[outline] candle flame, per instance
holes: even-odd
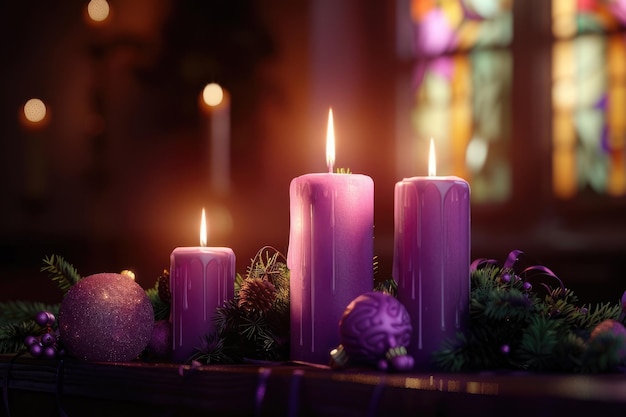
[[[431,176],[436,176],[436,158],[435,154],[434,141],[431,137],[429,151],[428,171],[428,175]]]
[[[203,207],[202,212],[202,214],[200,230],[200,246],[204,247],[207,246],[207,224],[206,219],[205,210]]]
[[[326,143],[326,159],[328,168],[330,173],[332,173],[335,161],[335,138],[333,118],[332,108],[329,109],[327,132]]]

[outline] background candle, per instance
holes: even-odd
[[[174,362],[183,363],[195,352],[195,348],[199,346],[201,338],[215,330],[212,321],[215,310],[234,296],[235,256],[231,248],[221,247],[206,247],[206,226],[205,213],[203,209],[200,239],[202,247],[181,247],[175,248],[170,257],[170,286],[172,298],[171,313],[173,347],[172,358]]]
[[[209,174],[211,190],[215,193],[221,195],[229,194],[230,187],[230,94],[217,83],[209,83],[204,88],[200,96],[199,102],[200,108],[209,142],[209,164],[210,170]]]
[[[303,175],[292,180],[290,187],[290,228],[289,247],[287,260],[290,271],[291,337],[291,359],[316,363],[329,363],[329,351],[336,347],[339,341],[338,324],[344,310],[353,299],[373,289],[373,182],[370,177],[358,174],[332,174],[334,159],[334,136],[331,110],[329,117],[327,140],[327,158],[329,173],[318,173]]]
[[[394,200],[394,248],[393,275],[398,283],[398,299],[404,304],[412,320],[413,330],[409,352],[415,359],[416,367],[427,368],[431,366],[431,354],[440,347],[442,342],[461,330],[469,312],[470,268],[470,188],[466,181],[455,176],[435,177],[435,160],[432,139],[429,163],[429,176],[406,178],[396,184]]]

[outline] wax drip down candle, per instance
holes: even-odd
[[[339,322],[346,307],[356,297],[373,289],[373,181],[369,176],[358,174],[333,174],[334,156],[334,131],[332,108],[329,112],[327,139],[327,162],[330,173],[316,173],[306,174],[293,179],[290,185],[290,230],[287,263],[290,270],[290,304],[291,360],[329,364],[329,352],[339,344]]]
[[[470,268],[470,186],[465,180],[454,176],[436,176],[434,145],[431,138],[429,161],[429,176],[406,178],[396,184],[394,199],[394,241],[393,276],[398,284],[398,298],[406,308],[411,318],[413,330],[408,352],[414,357],[416,368],[428,369],[432,367],[431,358],[433,352],[440,348],[443,341],[461,331],[466,323],[469,312]]]
[[[177,363],[185,363],[200,345],[201,338],[215,330],[212,321],[216,309],[234,296],[235,264],[235,254],[231,248],[223,247],[207,247],[207,229],[205,212],[203,208],[200,232],[200,247],[176,247],[171,254],[170,262],[171,317],[172,329],[172,360]]]

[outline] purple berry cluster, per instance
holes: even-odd
[[[33,357],[51,359],[60,358],[64,356],[65,352],[59,341],[59,334],[58,329],[53,329],[56,323],[56,319],[53,313],[46,311],[41,311],[36,314],[34,320],[41,328],[41,332],[37,335],[28,335],[24,342],[29,352]]]

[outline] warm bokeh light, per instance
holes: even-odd
[[[209,83],[204,87],[202,95],[204,103],[210,106],[217,106],[221,103],[224,98],[224,92],[221,86],[216,83]]]
[[[87,12],[88,16],[92,21],[97,22],[101,22],[105,21],[108,17],[110,12],[110,8],[108,2],[105,0],[91,0],[87,6]]]
[[[478,138],[473,138],[469,143],[466,150],[466,165],[473,173],[480,172],[483,168],[486,162],[488,154],[488,143],[484,139]]]
[[[207,246],[208,238],[207,226],[205,210],[203,207],[202,212],[202,214],[200,230],[200,246],[204,246],[203,247]]]
[[[36,98],[34,98],[27,101],[24,106],[23,110],[25,119],[29,122],[34,123],[38,123],[44,120],[47,112],[46,107],[43,101]]]
[[[332,173],[335,161],[335,137],[333,117],[332,108],[329,110],[327,130],[326,143],[326,159],[328,168],[330,173]]]
[[[432,138],[431,137],[429,150],[428,171],[428,175],[431,176],[436,176],[436,158],[434,144],[434,139]]]
[[[120,271],[120,274],[123,275],[127,276],[134,280],[136,280],[136,276],[134,272],[131,270],[126,270],[128,269]]]
[[[571,17],[575,15],[576,9],[576,2],[569,0],[563,1],[559,0],[552,2],[552,31],[555,36],[561,38],[566,38],[572,36],[576,33],[577,27],[576,20]]]

